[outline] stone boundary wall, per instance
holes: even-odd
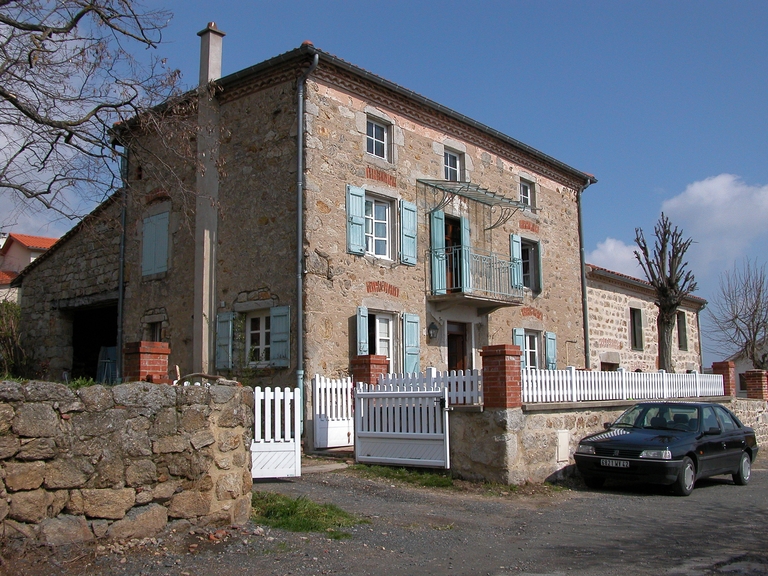
[[[251,502],[250,446],[253,433],[254,395],[249,387],[223,385],[182,387],[138,382],[106,387],[100,385],[73,390],[62,384],[32,381],[24,384],[6,381],[0,382],[0,536],[30,538],[48,545],[60,545],[102,538],[121,539],[151,537],[163,530],[168,522],[183,519],[194,525],[241,524],[249,519]]]
[[[604,422],[612,421],[636,401],[620,402],[598,402],[552,405],[526,405],[521,407],[486,409],[482,412],[454,410],[450,416],[450,431],[451,467],[454,474],[470,480],[484,480],[510,484],[551,481],[576,474],[573,455],[580,439],[589,434],[602,430]],[[758,399],[719,397],[699,400],[721,402],[738,416],[743,423],[754,428],[761,451],[768,450],[768,402]],[[568,451],[558,462],[558,430],[568,431]]]

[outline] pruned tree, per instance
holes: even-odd
[[[683,239],[683,232],[677,226],[673,227],[667,216],[663,212],[654,228],[655,242],[651,253],[641,228],[635,228],[636,235],[635,242],[640,250],[633,251],[648,281],[656,291],[656,304],[658,308],[657,325],[659,345],[658,352],[659,368],[670,372],[674,371],[672,356],[673,333],[676,323],[677,311],[684,298],[696,290],[697,286],[692,271],[686,270],[687,264],[684,257],[693,239]]]
[[[746,258],[741,267],[734,265],[733,269],[720,274],[719,289],[713,301],[708,319],[714,329],[710,331],[710,338],[732,354],[741,354],[752,363],[753,369],[768,370],[768,277],[765,264],[760,266]]]
[[[145,49],[156,49],[171,15],[164,11],[146,9],[136,0],[0,0],[0,191],[27,205],[41,205],[70,218],[82,216],[121,185],[119,154],[113,147],[113,127],[144,114],[144,123],[162,124],[147,118],[147,111],[178,94],[179,74]]]

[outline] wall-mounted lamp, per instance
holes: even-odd
[[[437,338],[439,330],[438,326],[433,322],[428,326],[427,331],[428,335],[430,339],[434,339]]]

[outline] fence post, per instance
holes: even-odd
[[[435,389],[435,382],[437,378],[437,371],[435,367],[427,367],[425,372],[427,381],[429,385],[430,389]]]
[[[700,381],[700,377],[699,372],[695,372],[695,384],[696,398],[701,397]]]
[[[621,396],[622,400],[626,400],[628,396],[627,390],[626,373],[626,368],[620,367],[616,371],[620,373],[620,378]]]
[[[484,403],[486,408],[513,408],[522,406],[522,389],[521,358],[522,352],[518,346],[504,344],[483,347],[480,353],[483,360]]]
[[[666,371],[662,369],[658,370],[659,371],[657,372],[661,374],[662,382],[662,391],[663,397],[664,399],[669,398],[668,389],[668,385]]]
[[[573,366],[567,366],[566,369],[568,371],[569,385],[569,393],[571,402],[577,402],[578,400],[577,396],[576,375],[576,368]]]

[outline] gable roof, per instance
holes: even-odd
[[[47,250],[57,242],[58,238],[45,237],[15,233],[10,233],[7,238],[3,246],[0,250],[0,254],[5,255],[8,251],[12,243],[16,242],[31,250]]]
[[[6,285],[10,285],[13,280],[18,276],[18,273],[8,270],[0,270],[0,286]]]
[[[591,264],[586,264],[587,270],[587,277],[597,280],[602,280],[638,289],[655,294],[655,288],[647,281],[618,272],[613,271]],[[683,299],[686,303],[699,309],[703,309],[707,305],[707,300],[690,294]]]

